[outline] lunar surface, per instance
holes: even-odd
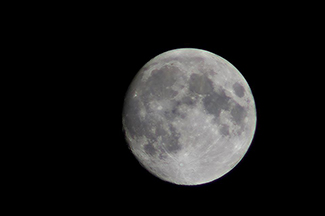
[[[238,70],[226,60],[208,51],[197,49],[184,48],[168,51],[155,57],[142,67],[133,80],[125,97],[122,120],[126,139],[132,152],[143,167],[162,180],[181,185],[197,185],[214,181],[227,173],[243,158],[251,143],[255,132],[256,122],[256,112],[254,98],[247,82]]]

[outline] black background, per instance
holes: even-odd
[[[191,12],[182,14],[165,12],[163,16],[137,12],[114,13],[114,6],[107,11],[75,10],[70,9],[63,15],[56,15],[44,20],[37,17],[33,20],[22,21],[24,28],[20,32],[26,36],[21,40],[19,36],[16,42],[21,45],[23,57],[29,55],[33,61],[26,61],[25,65],[37,72],[28,73],[28,78],[38,84],[31,86],[33,94],[28,93],[28,104],[39,104],[30,106],[35,115],[29,115],[37,125],[37,129],[32,133],[40,145],[29,146],[29,151],[34,151],[33,165],[22,165],[27,171],[23,188],[28,188],[27,199],[31,193],[43,199],[42,204],[55,209],[63,206],[73,209],[105,212],[122,211],[144,212],[154,214],[162,212],[194,213],[203,214],[203,210],[218,212],[250,212],[261,208],[267,212],[272,211],[276,212],[284,207],[289,210],[298,203],[304,203],[312,185],[304,183],[311,167],[306,162],[308,153],[302,146],[308,126],[302,124],[307,109],[302,101],[306,100],[310,97],[307,93],[307,80],[300,74],[307,71],[306,58],[300,56],[306,48],[313,45],[304,37],[311,27],[304,23],[304,19],[290,16],[286,17],[286,12],[278,11],[279,18],[275,20],[272,12],[264,14],[263,10],[257,13],[234,16],[234,11],[222,16],[219,12],[226,9],[195,15]],[[246,155],[236,167],[223,177],[213,182],[198,186],[178,186],[161,180],[152,175],[139,164],[128,148],[122,129],[122,111],[124,98],[128,87],[135,75],[144,64],[157,55],[168,50],[187,47],[203,49],[214,53],[226,59],[240,71],[249,84],[254,96],[257,110],[257,126],[253,141]],[[33,119],[37,114],[38,120]]]

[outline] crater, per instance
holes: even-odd
[[[190,77],[189,84],[189,89],[193,92],[200,94],[207,94],[212,91],[213,91],[213,86],[212,82],[207,76],[203,75],[196,74],[192,74]]]
[[[241,98],[242,97],[245,95],[245,91],[244,87],[239,83],[237,82],[233,84],[233,88],[235,92],[236,95]]]

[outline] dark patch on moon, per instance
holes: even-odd
[[[149,143],[145,145],[144,148],[144,149],[147,154],[152,155],[152,156],[156,154],[157,152],[156,148],[151,144],[153,143]]]
[[[156,135],[162,136],[166,136],[167,134],[167,132],[163,126],[163,124],[161,122],[157,121],[154,125],[156,126],[156,130],[154,136]],[[152,137],[154,138],[156,137]]]
[[[169,153],[175,153],[181,150],[181,144],[180,146],[179,141],[180,135],[172,125],[169,125],[169,130],[170,134],[165,134],[167,135],[162,136],[162,141],[166,151]]]
[[[165,148],[168,153],[175,153],[179,151],[180,149],[181,151],[181,146],[178,141],[179,137],[178,137],[175,135],[170,135],[172,136],[167,136],[163,137],[164,143]]]
[[[165,148],[168,152],[174,152],[181,149],[179,142],[178,142],[180,135],[172,125],[168,124],[168,125],[164,124],[163,120],[153,113],[152,115],[147,112],[147,116],[143,119],[141,118],[140,111],[140,102],[135,98],[127,101],[124,106],[125,111],[124,118],[124,127],[128,132],[130,136],[134,138],[137,137],[145,136],[149,142],[148,144],[144,146],[146,152],[151,155],[157,153],[153,150],[154,148],[153,143],[158,141],[158,137],[161,137],[163,143]],[[175,107],[173,112],[175,112],[171,118],[174,118],[180,115]],[[155,128],[155,132],[149,132],[153,129],[151,128]]]
[[[165,109],[163,114],[163,118],[164,117],[169,120],[174,120],[174,119],[179,117],[183,119],[187,116],[186,115],[180,108],[181,102],[179,101],[172,101],[171,106]]]
[[[203,98],[203,103],[205,108],[208,113],[214,115],[216,120],[218,119],[222,110],[229,111],[230,111],[231,116],[233,121],[237,124],[241,124],[244,118],[246,117],[247,113],[244,107],[239,104],[231,98],[226,95],[224,91],[225,90],[222,90],[217,92],[215,91],[212,92]]]
[[[198,99],[197,95],[196,95],[192,93],[189,94],[180,99],[179,103],[184,104],[188,106],[193,107],[196,103],[197,105]]]
[[[197,103],[199,99],[197,94],[190,92],[188,92],[190,93],[177,100],[171,100],[171,105],[164,110],[164,112],[163,116],[167,118],[169,120],[174,120],[175,118],[179,118],[184,119],[187,115],[188,113],[181,109],[181,106],[184,105],[191,107],[194,107]]]
[[[227,136],[229,135],[229,126],[225,124],[222,124],[220,130],[219,130],[222,135]]]
[[[146,93],[153,96],[156,99],[168,99],[172,98],[178,93],[171,89],[171,86],[176,82],[177,78],[179,75],[179,69],[176,67],[168,65],[166,65],[161,68],[156,70],[153,70],[151,75],[148,79],[146,83],[144,83],[146,89]]]
[[[199,97],[196,93],[189,91],[188,94],[185,95],[179,99],[175,100],[171,100],[171,106],[167,107],[164,111],[164,115],[163,116],[167,118],[169,120],[174,120],[175,118],[179,118],[184,119],[189,114],[184,110],[181,107],[185,105],[189,107],[193,107],[199,102],[200,98]]]
[[[168,128],[166,132],[166,130],[159,121],[155,122],[156,128],[156,129],[155,133],[147,133],[146,136],[147,140],[149,140],[149,143],[144,146],[144,149],[147,154],[151,155],[155,155],[159,152],[163,152],[167,151],[167,153],[175,153],[181,150],[181,146],[179,142],[180,135],[172,125],[168,125],[167,128]],[[161,145],[156,147],[154,147],[153,143],[157,143],[159,138],[161,138]],[[162,156],[164,155],[159,155]]]
[[[235,92],[236,95],[241,98],[242,97],[245,95],[245,90],[243,86],[237,82],[233,84],[233,88]]]
[[[212,69],[208,69],[208,72],[207,73],[213,76],[218,74],[217,73],[216,71]]]
[[[170,109],[167,109],[165,110],[163,115],[166,119],[171,120],[172,120],[179,116],[179,112],[177,108],[178,107],[174,107]]]
[[[236,103],[234,107],[230,110],[232,111],[230,112],[233,119],[237,124],[241,124],[246,115],[246,111],[244,107],[243,107],[237,103]]]
[[[207,94],[212,91],[213,91],[213,86],[212,82],[207,76],[203,75],[196,74],[192,74],[190,77],[189,84],[189,89],[193,92],[200,94]]]
[[[215,116],[216,120],[219,117],[221,110],[228,110],[230,109],[229,102],[231,98],[230,98],[225,94],[223,90],[218,92],[214,91],[209,94],[203,98],[203,104],[208,113],[209,113]]]

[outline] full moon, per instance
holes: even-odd
[[[221,177],[233,169],[244,156],[252,141],[256,126],[256,111],[254,99],[250,88],[242,74],[229,62],[216,54],[200,49],[185,48],[167,51],[155,57],[143,66],[134,78],[128,89],[125,98],[122,117],[123,127],[126,139],[130,149],[142,166],[155,176],[165,181],[180,185],[199,185],[213,181]]]

